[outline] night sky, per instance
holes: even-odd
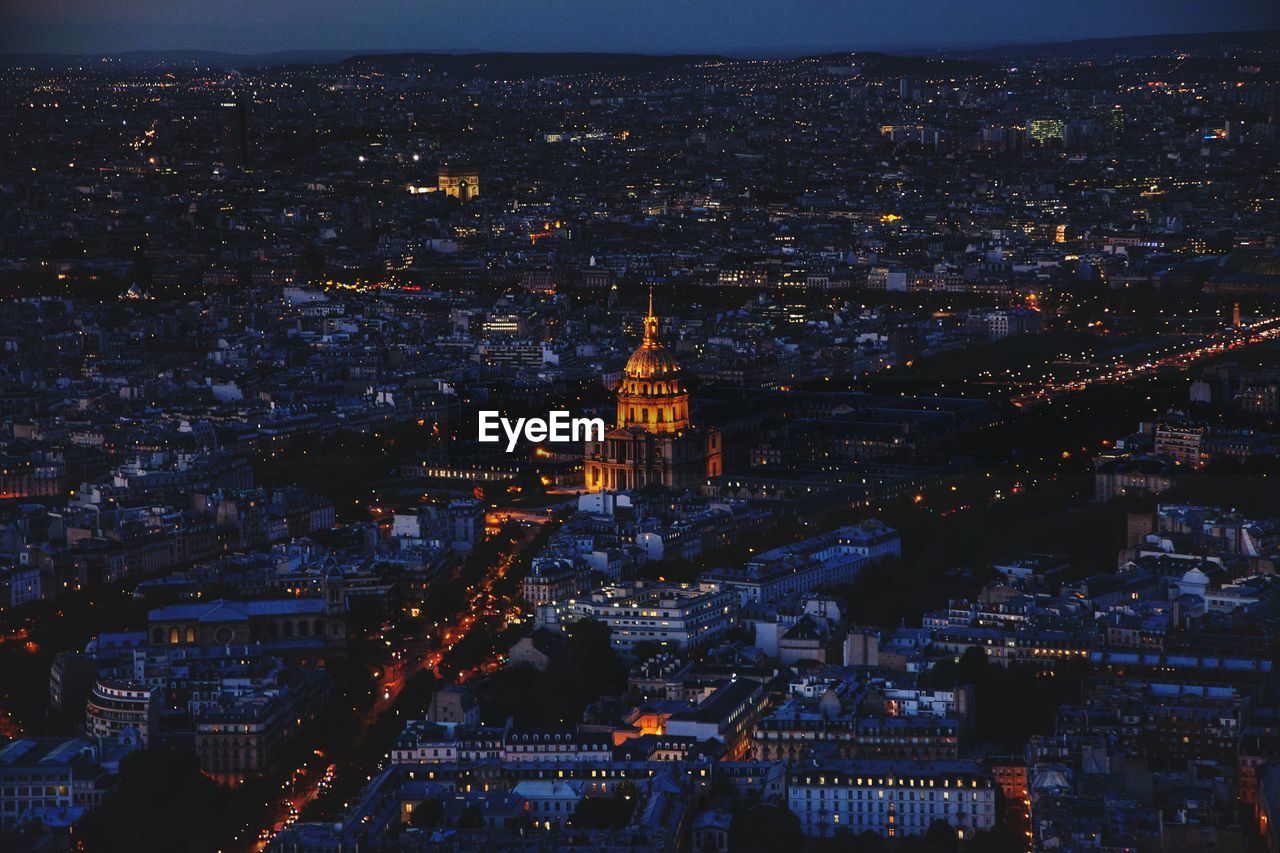
[[[843,49],[958,47],[1145,34],[1262,29],[1280,26],[1280,3],[1270,0],[844,0],[458,0],[51,0],[0,0],[0,50],[7,52],[101,53],[137,50],[215,50],[246,53],[303,49],[367,49],[694,52],[780,53]]]

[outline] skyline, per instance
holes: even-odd
[[[623,2],[608,15],[597,15],[590,0],[558,0],[538,5],[517,0],[493,0],[480,4],[448,0],[436,3],[390,0],[375,14],[331,0],[274,0],[262,3],[232,2],[212,7],[196,2],[147,3],[129,0],[106,7],[80,0],[17,0],[7,5],[0,37],[0,53],[41,53],[67,55],[182,50],[254,54],[291,51],[555,52],[716,53],[765,56],[847,50],[949,50],[1198,32],[1259,31],[1280,27],[1280,13],[1270,3],[1240,0],[1216,7],[1213,27],[1205,28],[1201,4],[1186,1],[1126,0],[1117,4],[1088,0],[1068,8],[1037,0],[955,4],[931,0],[882,8],[877,4],[824,0],[808,3],[729,2],[708,0],[691,5],[664,0],[642,4]]]
[[[1056,853],[1078,851],[1280,853],[1280,29],[1224,29],[1271,20],[1244,2],[1180,35],[1182,0],[1075,4],[1076,24],[1037,1],[914,3],[901,15],[866,1],[619,3],[387,0],[350,13],[331,0],[209,3],[125,0],[105,12],[82,0],[0,5],[0,49],[19,38],[68,51],[99,41],[113,54],[0,54],[0,777],[0,852],[284,853],[593,850],[603,853]],[[912,50],[905,41],[1005,41],[1001,46]]]

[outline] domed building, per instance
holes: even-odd
[[[589,491],[638,489],[652,484],[677,489],[700,487],[706,478],[722,473],[721,437],[717,430],[691,425],[689,401],[678,362],[659,340],[659,321],[653,312],[651,293],[649,311],[644,320],[644,339],[626,363],[618,392],[616,426],[600,441],[587,441],[585,453],[586,486]]]

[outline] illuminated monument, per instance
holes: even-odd
[[[719,475],[722,470],[721,436],[717,430],[694,426],[690,424],[689,399],[677,361],[658,339],[659,320],[653,313],[651,293],[649,311],[644,321],[644,340],[628,359],[618,392],[616,426],[600,441],[587,441],[585,455],[586,488],[591,491],[638,489],[652,484],[676,489],[699,488],[707,477]]]
[[[438,190],[449,196],[465,203],[480,196],[479,174],[477,170],[463,167],[444,165],[438,171]]]

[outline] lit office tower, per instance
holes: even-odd
[[[248,153],[247,106],[243,101],[221,103],[222,129],[222,165],[229,169],[242,169],[247,165]]]
[[[1126,123],[1126,118],[1124,110],[1120,105],[1117,105],[1107,113],[1107,123],[1111,131],[1112,140],[1114,141],[1119,139],[1124,135]]]
[[[1066,123],[1063,119],[1051,118],[1036,118],[1029,122],[1029,135],[1031,139],[1043,145],[1054,139],[1060,142],[1064,140],[1066,135]]]

